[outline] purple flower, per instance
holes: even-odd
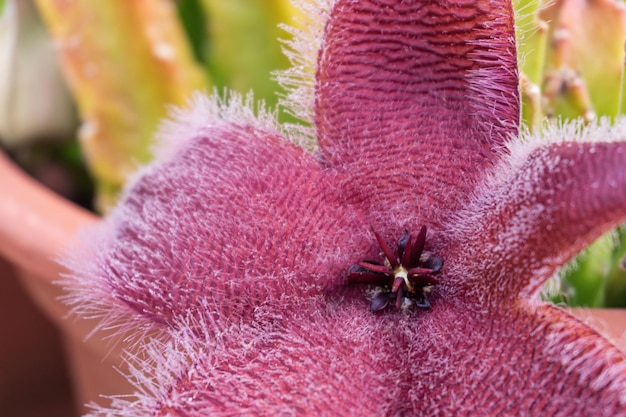
[[[380,416],[626,415],[626,368],[624,354],[593,330],[565,312],[540,300],[539,288],[556,270],[600,235],[626,219],[626,122],[585,127],[580,124],[553,126],[534,136],[519,133],[518,80],[512,10],[508,1],[321,0],[309,12],[324,26],[308,35],[298,32],[291,55],[296,68],[281,77],[292,90],[288,101],[294,114],[311,123],[309,129],[277,126],[271,113],[253,111],[251,102],[233,95],[227,101],[197,95],[188,110],[179,110],[164,128],[158,158],[133,180],[119,206],[92,237],[84,259],[74,262],[75,309],[83,314],[152,331],[152,338],[139,346],[149,358],[136,363],[137,397],[116,399],[112,410],[96,410],[95,415],[155,416],[272,415]],[[321,39],[319,55],[313,39]]]

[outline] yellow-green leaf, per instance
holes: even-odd
[[[525,74],[527,81],[536,85],[541,85],[543,72],[545,64],[545,58],[549,27],[548,23],[541,19],[538,14],[541,8],[542,2],[537,0],[517,0],[515,4],[517,18],[516,19],[516,35],[518,40],[518,44],[520,67],[521,72]]]
[[[167,114],[166,105],[171,104],[181,105],[194,90],[206,88],[207,81],[201,68],[194,60],[172,2],[168,0],[86,0],[76,1],[54,0],[36,0],[41,12],[58,46],[64,69],[77,101],[83,124],[79,135],[85,156],[95,178],[99,193],[97,207],[105,209],[114,203],[116,195],[127,176],[140,163],[150,159],[153,134],[159,122]]]
[[[590,108],[599,116],[615,116],[618,112],[620,100],[620,86],[625,55],[624,46],[626,39],[626,10],[622,0],[560,0],[542,11],[542,17],[547,21],[552,21],[552,48],[550,61],[555,72],[572,74],[571,79],[580,78],[589,96]],[[572,100],[579,98],[580,93],[570,91]],[[581,88],[576,82],[573,87]]]
[[[278,24],[283,23],[291,24],[296,11],[289,0],[202,0],[209,19],[208,27],[210,43],[208,54],[211,73],[217,84],[224,85],[243,93],[253,90],[256,98],[264,99],[270,106],[277,102],[278,83],[273,80],[272,71],[287,68],[290,63],[283,54],[278,39],[286,36],[285,32],[278,28]]]

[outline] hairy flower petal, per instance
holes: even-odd
[[[210,321],[176,326],[169,343],[155,340],[147,347],[148,359],[137,360],[134,376],[141,395],[116,399],[117,410],[101,410],[92,416],[131,416],[280,415],[358,416],[377,415],[418,415],[422,416],[495,415],[622,416],[625,404],[626,366],[622,353],[595,332],[567,314],[551,306],[540,305],[506,308],[501,312],[470,315],[459,305],[439,303],[427,314],[393,314],[378,316],[368,313],[363,302],[330,303],[318,297],[308,299],[297,307],[277,311],[262,307],[256,312],[260,320],[253,323],[226,325]]]
[[[111,232],[108,240],[97,238],[96,262],[92,265],[80,262],[76,268],[83,275],[78,281],[90,304],[111,302],[111,297],[153,321],[170,323],[174,317],[196,310],[201,301],[209,300],[216,314],[236,320],[245,317],[260,304],[280,305],[294,298],[325,292],[345,284],[345,269],[372,246],[367,225],[356,212],[340,205],[340,197],[333,185],[335,175],[321,170],[313,157],[272,132],[231,124],[219,127],[206,128],[177,148],[171,158],[149,168],[132,186],[126,196],[107,221]],[[85,300],[78,297],[77,303],[86,304]]]
[[[415,415],[461,415],[510,416],[515,415],[538,416],[623,416],[626,404],[626,365],[623,353],[596,332],[555,307],[537,302],[520,305],[501,305],[499,311],[475,313],[462,308],[451,308],[434,318],[439,321],[433,327],[444,325],[448,333],[443,334],[426,327],[431,332],[419,337],[408,347],[411,381],[408,396]],[[424,331],[425,323],[421,324],[414,332]]]
[[[484,168],[492,163],[500,147],[517,132],[519,115],[518,86],[512,13],[509,1],[412,1],[394,2],[378,0],[351,1],[339,0],[335,4],[327,24],[317,70],[316,124],[321,152],[327,162],[350,173],[344,185],[346,195],[387,219],[397,217],[397,223],[413,228],[414,213],[436,225],[443,212],[457,208]]]
[[[532,149],[532,144],[526,148],[527,155],[512,155],[522,161],[517,169],[503,167],[497,170],[490,187],[472,203],[451,227],[454,231],[454,245],[447,257],[449,284],[464,293],[464,297],[485,305],[498,305],[535,294],[542,284],[560,267],[602,234],[626,220],[626,142],[595,143],[563,142]],[[517,151],[524,154],[524,148]]]

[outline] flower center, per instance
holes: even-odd
[[[381,311],[391,304],[400,309],[405,301],[416,304],[421,309],[430,309],[430,303],[428,296],[432,289],[439,282],[432,276],[440,271],[443,265],[443,261],[429,252],[424,251],[427,229],[423,226],[414,241],[406,230],[398,241],[397,256],[389,247],[378,233],[374,231],[375,237],[385,257],[383,264],[375,261],[363,261],[353,265],[349,268],[348,282],[352,284],[366,284],[373,285],[379,288],[372,300],[371,311],[376,312]]]
[[[408,270],[402,266],[399,266],[401,267],[395,269],[394,272],[394,278],[401,278],[404,282],[407,288],[407,289],[411,290],[412,286],[408,278]]]

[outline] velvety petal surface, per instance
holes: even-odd
[[[252,127],[226,123],[201,129],[181,144],[175,144],[171,158],[150,167],[136,180],[104,226],[105,231],[92,237],[97,246],[91,249],[96,262],[77,261],[78,282],[88,301],[78,296],[77,304],[122,303],[154,322],[171,322],[173,317],[185,315],[189,311],[198,311],[199,303],[208,302],[216,315],[234,320],[245,318],[259,305],[268,304],[276,307],[308,295],[324,293],[345,284],[345,269],[372,245],[359,239],[369,235],[368,224],[349,208],[341,206],[333,174],[321,171],[315,158],[273,132]]]
[[[519,109],[516,52],[511,7],[509,1],[493,0],[408,1],[372,0],[355,1],[337,0],[326,27],[316,75],[316,124],[322,156],[327,163],[347,173],[343,191],[351,200],[365,206],[375,218],[377,214],[400,224],[407,222],[412,225],[416,216],[437,226],[442,213],[457,208],[483,170],[492,164],[500,148],[518,129]]]
[[[544,305],[529,305],[496,313],[471,314],[462,307],[442,301],[428,313],[393,313],[377,316],[368,313],[364,303],[356,301],[329,302],[318,296],[297,305],[278,311],[262,307],[257,310],[258,320],[251,324],[223,326],[215,322],[194,323],[193,329],[204,328],[204,336],[188,330],[177,331],[167,344],[155,340],[148,349],[152,361],[161,365],[153,372],[142,362],[137,363],[136,380],[143,393],[134,398],[119,398],[115,411],[102,410],[94,415],[155,416],[255,415],[378,416],[414,415],[419,416],[625,416],[626,365],[622,354],[596,333],[556,308]]]
[[[537,147],[521,145],[487,182],[482,193],[450,225],[450,247],[445,256],[447,263],[446,282],[467,301],[483,305],[499,305],[512,302],[519,297],[525,298],[536,293],[540,287],[558,269],[601,235],[626,220],[626,142],[598,143],[561,142]],[[606,140],[620,136],[620,127],[606,131]]]

